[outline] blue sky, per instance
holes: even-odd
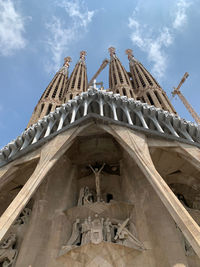
[[[177,86],[186,70],[190,76],[180,89],[199,115],[200,113],[199,94],[199,59],[200,37],[199,33],[200,17],[200,0],[147,0],[143,1],[129,0],[84,0],[28,0],[0,0],[0,88],[1,92],[0,103],[0,148],[20,134],[26,126],[38,100],[55,73],[63,63],[63,58],[70,55],[73,60],[70,67],[70,74],[78,59],[80,50],[87,50],[88,79],[90,79],[96,71],[104,58],[109,57],[107,50],[110,45],[115,46],[117,54],[124,66],[128,69],[128,61],[124,51],[128,48],[133,49],[135,56],[155,77],[169,96],[173,86]],[[191,121],[193,120],[179,99],[173,99],[172,103],[181,117]],[[104,87],[108,87],[108,67],[97,79],[104,82]]]

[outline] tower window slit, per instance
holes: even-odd
[[[140,67],[141,70],[147,80],[152,87],[153,84],[148,75],[147,75],[142,67]]]
[[[65,81],[65,78],[63,78],[63,79],[60,92],[59,93],[59,98],[61,99],[63,94],[63,90]]]
[[[49,95],[51,91],[52,86],[56,79],[57,79],[57,74],[53,79],[49,85],[46,89],[46,91],[47,89],[45,97],[46,99]],[[44,93],[41,98],[42,98],[45,93],[44,91]],[[48,87],[50,89],[47,90]]]
[[[162,105],[162,100],[161,102],[160,96],[157,91],[154,91],[155,94],[160,104]]]
[[[122,71],[124,74],[125,79],[127,84],[130,85],[130,80],[128,74],[122,65],[120,64]]]
[[[127,96],[126,91],[124,87],[122,90],[123,91],[123,95],[126,96],[126,94]]]
[[[115,73],[114,66],[113,64],[112,68],[114,81],[115,85],[117,84],[116,74]]]
[[[149,102],[150,100],[151,105],[155,105],[154,104],[153,100],[150,94],[149,93],[145,94],[147,95]]]
[[[39,114],[40,116],[44,108],[44,102],[41,106],[40,114]]]
[[[52,104],[49,104],[46,114],[47,115],[51,112],[52,106]]]
[[[117,69],[120,81],[122,84],[124,82],[122,76],[121,72],[119,68],[118,64],[116,64]]]
[[[153,76],[149,73],[150,76],[157,86],[160,87],[160,86]],[[148,72],[144,66],[142,67],[144,68],[146,72]]]
[[[112,78],[111,73],[111,68],[109,68],[109,78],[110,76],[109,81],[109,87],[112,88],[113,88],[112,81],[112,80],[111,76]]]
[[[49,96],[51,89],[52,86],[50,86],[46,93],[45,98],[47,98]]]
[[[83,82],[83,91],[86,91],[87,88],[85,88],[85,83],[86,77]]]
[[[81,67],[79,77],[78,84],[78,88],[79,90],[81,85],[82,71],[82,64]]]
[[[76,70],[77,71],[75,71],[73,79],[71,88],[74,88],[77,74],[78,70],[78,66]]]
[[[136,77],[135,70],[134,70],[133,74],[134,78],[133,76],[133,80],[136,84],[136,87],[139,88],[139,84],[137,78]]]
[[[70,94],[70,101],[73,97],[73,94]]]
[[[55,98],[56,96],[56,92],[57,94],[58,89],[62,76],[60,76],[58,81],[57,82],[56,86],[52,95],[52,98]]]
[[[133,94],[132,90],[130,90],[130,94],[133,99]]]
[[[135,67],[137,73],[140,81],[143,87],[147,86],[146,85],[137,67]]]

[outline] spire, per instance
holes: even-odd
[[[68,69],[71,61],[71,57],[68,57],[64,58],[64,63],[60,70],[56,73],[54,77],[47,87],[34,110],[30,120],[27,127],[29,127],[33,124],[37,122],[38,120],[56,109],[56,107],[60,106],[63,102],[63,95],[64,91],[68,78]]]
[[[114,47],[110,47],[108,50],[110,54],[110,58],[109,75],[109,86],[111,90],[115,93],[120,93],[121,96],[125,95],[130,98],[135,98],[135,97],[130,80],[128,74],[118,58],[117,58]]]
[[[155,79],[138,60],[134,57],[132,49],[128,49],[125,51],[128,56],[130,71],[132,80],[132,84],[133,88],[138,100],[145,102],[149,104],[168,111],[172,113],[176,113],[175,109],[174,108],[170,102],[165,92],[158,83]]]
[[[71,99],[75,96],[80,94],[82,92],[86,91],[88,86],[87,71],[85,60],[86,53],[85,51],[81,51],[80,54],[80,58],[79,60],[75,66],[73,71],[68,81],[65,89],[64,98],[64,102],[65,102],[70,99]]]

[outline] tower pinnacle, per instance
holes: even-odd
[[[110,47],[109,49],[108,47],[108,50],[110,54],[111,57],[116,56],[116,52],[115,54],[116,49],[114,47]]]
[[[85,61],[85,57],[87,53],[86,54],[86,50],[85,52],[84,50],[80,52],[80,60]]]

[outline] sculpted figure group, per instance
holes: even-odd
[[[96,213],[94,220],[90,216],[82,221],[78,218],[76,220],[73,224],[71,236],[67,243],[63,248],[68,251],[78,246],[84,245],[90,243],[97,244],[101,242],[111,242],[123,245],[132,248],[139,250],[144,250],[143,244],[137,239],[135,235],[131,233],[128,229],[129,217],[122,223],[114,223],[108,218],[100,218]]]

